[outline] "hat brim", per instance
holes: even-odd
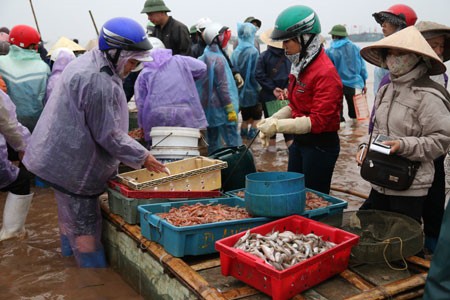
[[[272,31],[273,33],[273,28],[272,28],[263,32],[260,36],[261,41],[267,45],[272,47],[282,49],[283,47],[283,42],[281,41],[274,41],[271,37]]]
[[[428,72],[429,75],[435,75],[444,73],[447,70],[444,64],[418,30],[414,26],[410,26],[380,40],[369,46],[363,48],[360,52],[362,57],[367,61],[379,67],[384,67],[383,58],[383,54],[382,56],[383,49],[394,49],[411,53],[414,53],[429,59],[430,65]]]

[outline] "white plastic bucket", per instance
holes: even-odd
[[[200,137],[200,130],[196,128],[178,127],[152,127],[150,134],[152,140],[152,144],[156,147],[181,147],[198,148],[198,140]]]
[[[178,160],[187,158],[191,157],[195,157],[200,155],[200,153],[198,149],[192,148],[187,148],[183,149],[179,147],[161,147],[163,148],[156,147],[150,151],[152,155],[156,158],[160,160]]]

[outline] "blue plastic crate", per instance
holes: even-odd
[[[327,216],[332,215],[343,212],[348,206],[348,202],[344,200],[323,193],[310,189],[306,188],[304,192],[312,192],[317,194],[325,200],[332,204],[328,206],[323,208],[314,209],[314,210],[305,211],[300,215],[311,219],[318,220]],[[243,194],[245,191],[245,189],[238,189],[236,190],[229,191],[225,193],[231,197],[239,197],[239,194]],[[244,199],[243,197],[240,198]]]
[[[168,203],[141,205],[138,206],[140,216],[141,232],[143,236],[150,240],[161,244],[167,252],[176,257],[182,257],[188,255],[201,255],[215,253],[215,242],[223,238],[272,221],[274,219],[260,217],[204,224],[191,226],[179,227],[173,225],[155,214],[167,212],[173,207],[177,208],[185,204],[194,204],[198,203],[205,204],[222,204],[230,206],[234,206],[245,207],[245,201],[237,197],[229,197],[227,198],[217,198],[195,201],[183,201]]]

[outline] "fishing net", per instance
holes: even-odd
[[[368,263],[379,263],[384,262],[388,263],[394,261],[403,260],[408,257],[415,255],[423,249],[423,231],[421,225],[415,220],[407,216],[400,214],[391,212],[376,210],[362,210],[360,211],[349,211],[334,215],[329,216],[321,220],[321,222],[337,227],[360,236],[360,240],[357,246],[352,248],[351,257],[353,262]]]

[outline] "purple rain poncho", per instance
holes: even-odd
[[[16,180],[19,173],[19,168],[14,165],[8,159],[7,142],[15,151],[24,151],[30,135],[29,131],[17,121],[16,112],[16,107],[7,94],[0,90],[0,188],[4,188]]]
[[[239,91],[239,107],[251,107],[257,105],[259,102],[259,92],[261,88],[256,79],[255,72],[259,56],[259,51],[254,45],[255,36],[257,29],[252,23],[238,23],[238,37],[239,43],[238,45],[232,54],[231,59],[232,64],[237,71],[241,74],[244,80],[244,85]]]
[[[61,82],[56,85],[33,133],[23,161],[28,170],[47,181],[55,187],[59,187],[73,194],[85,196],[91,196],[101,194],[105,189],[107,180],[111,178],[116,172],[120,161],[136,169],[141,168],[149,152],[141,145],[128,135],[128,111],[126,98],[122,86],[122,81],[111,66],[104,53],[97,49],[93,49],[79,57],[72,63],[68,65],[60,78]]]
[[[53,90],[55,85],[62,73],[65,68],[70,62],[76,58],[76,57],[73,52],[65,49],[61,49],[56,59],[53,64],[52,71],[51,69],[51,74],[48,79],[45,100],[43,104],[45,105],[49,98]]]
[[[152,49],[151,54],[153,61],[144,63],[144,67],[137,79],[135,85],[135,99],[138,110],[138,123],[140,128],[143,128],[145,140],[150,142],[150,134],[151,128],[156,126],[187,127],[203,129],[208,126],[205,114],[201,105],[199,97],[194,80],[201,78],[206,74],[206,65],[201,61],[191,57],[176,55],[172,56],[172,50],[168,49]]]

